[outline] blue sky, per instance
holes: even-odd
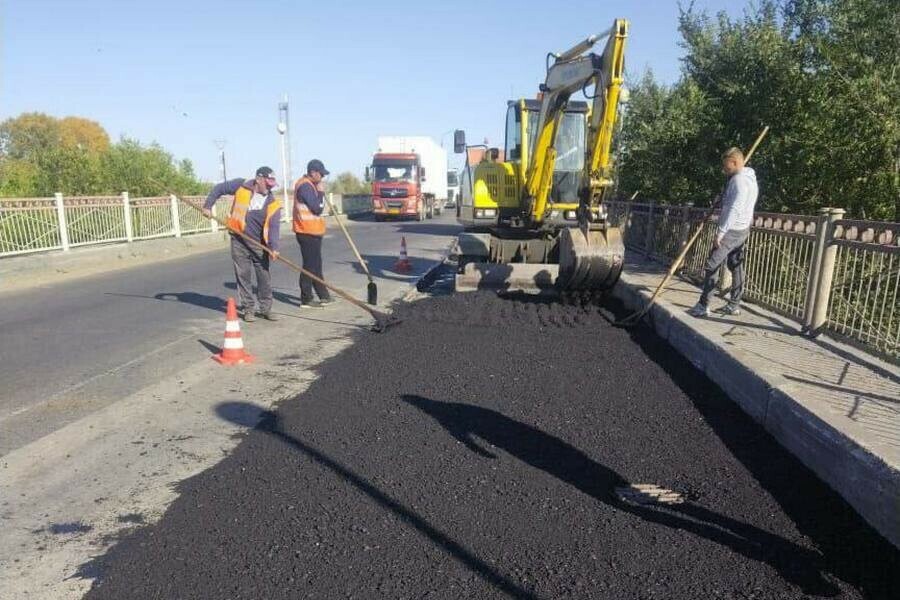
[[[76,115],[98,120],[114,138],[125,135],[147,142],[156,141],[179,158],[190,158],[201,176],[210,181],[220,176],[214,139],[225,139],[229,176],[249,175],[263,163],[282,172],[276,106],[284,92],[290,96],[294,176],[311,157],[321,158],[333,173],[349,170],[359,174],[371,156],[378,135],[430,135],[436,139],[455,128],[465,128],[470,144],[486,139],[501,147],[506,99],[533,95],[543,78],[546,52],[563,50],[592,33],[606,30],[617,16],[631,20],[631,33],[626,52],[627,73],[635,79],[649,66],[661,80],[672,82],[678,77],[679,61],[676,2],[659,0],[631,2],[561,0],[425,2],[421,0],[392,2],[259,0],[254,2],[229,0],[0,0],[2,57],[0,63],[0,120],[31,110],[59,116]],[[695,0],[695,7],[714,13],[724,9],[736,17],[742,10],[741,2]],[[445,146],[450,147],[453,135],[445,136]]]

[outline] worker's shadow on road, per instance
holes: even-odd
[[[281,441],[288,447],[300,453],[339,476],[346,482],[387,510],[391,511],[406,523],[457,559],[484,580],[513,598],[535,599],[539,597],[521,587],[498,572],[490,565],[480,559],[446,534],[442,532],[413,510],[401,504],[376,486],[318,449],[282,430],[276,413],[247,402],[225,402],[217,405],[215,411],[220,418],[242,427],[255,429],[266,433]]]
[[[221,297],[208,295],[194,292],[162,292],[151,296],[143,295],[106,292],[105,295],[123,297],[138,298],[170,302],[176,302],[189,304],[223,313],[225,313],[227,304],[225,299]]]
[[[477,443],[477,438],[548,474],[611,507],[634,515],[646,521],[674,529],[680,529],[722,545],[750,559],[769,564],[786,580],[802,588],[806,593],[823,596],[835,596],[840,590],[823,577],[824,566],[820,555],[778,536],[748,524],[717,513],[689,501],[679,504],[638,505],[622,500],[614,489],[631,484],[613,470],[593,460],[583,452],[556,437],[490,409],[468,404],[436,401],[414,395],[404,395],[403,400],[433,418],[451,435],[473,452],[485,458],[496,459],[496,455]]]

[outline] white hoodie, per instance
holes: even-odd
[[[744,167],[732,176],[727,185],[723,200],[721,212],[718,222],[718,235],[720,239],[728,231],[744,230],[750,227],[752,223],[754,209],[758,196],[758,186],[754,170],[748,167]]]

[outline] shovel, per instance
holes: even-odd
[[[214,215],[210,217],[230,232],[239,236],[249,244],[267,253],[272,257],[282,262],[298,273],[302,273],[311,279],[323,285],[328,289],[355,306],[369,313],[375,320],[375,324],[371,329],[376,332],[382,332],[391,326],[398,324],[400,320],[393,316],[373,309],[343,290],[332,285],[286,258],[280,254],[274,254],[268,247],[243,233],[232,228],[223,220]],[[181,202],[202,213],[203,211],[200,207],[177,196],[176,197]]]
[[[367,303],[374,306],[377,305],[377,286],[374,282],[366,262],[362,257],[351,237],[328,196],[329,195],[325,195],[325,199],[334,218],[342,231],[365,273],[368,279],[367,294]]]

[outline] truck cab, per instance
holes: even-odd
[[[381,221],[387,218],[406,218],[413,217],[420,221],[429,216],[433,207],[427,206],[422,193],[423,169],[420,164],[418,155],[413,153],[376,153],[367,174],[372,186],[372,198],[373,210],[376,220]]]

